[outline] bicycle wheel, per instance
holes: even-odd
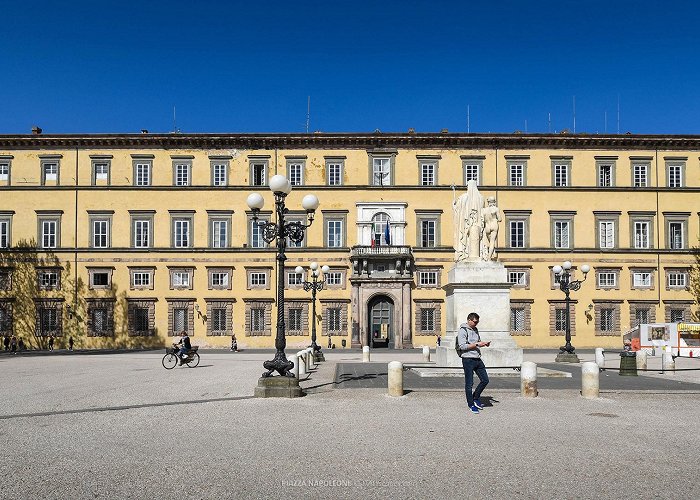
[[[200,355],[199,357],[198,353],[194,353],[193,357],[192,357],[191,361],[187,362],[187,366],[191,368],[198,366],[200,359]]]
[[[177,356],[175,354],[169,353],[165,355],[164,356],[162,360],[162,364],[165,369],[172,369],[177,366],[178,360]]]

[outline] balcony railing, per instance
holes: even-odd
[[[380,256],[390,256],[407,257],[412,255],[411,247],[406,245],[397,246],[391,245],[384,245],[380,246],[354,246],[351,250],[351,257]]]

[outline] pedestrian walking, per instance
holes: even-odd
[[[441,337],[439,334],[437,337],[437,346],[439,347],[441,344]]]
[[[465,378],[465,392],[468,405],[471,412],[477,414],[484,407],[480,399],[481,394],[489,382],[488,375],[484,364],[481,358],[481,353],[480,348],[489,346],[491,342],[483,342],[480,338],[477,326],[479,322],[479,314],[472,312],[467,315],[467,323],[461,323],[456,341],[456,348],[462,360]],[[479,384],[472,394],[473,380],[474,373],[476,373],[479,379]]]
[[[72,336],[70,336],[69,339],[69,351],[73,351],[74,341]]]
[[[10,344],[10,349],[13,354],[16,354],[17,350],[17,340],[15,336],[14,335],[11,337]]]
[[[4,344],[4,349],[5,351],[9,351],[10,347],[10,336],[5,334],[3,342]]]
[[[48,341],[48,347],[49,351],[53,351],[54,349],[54,336],[52,335],[50,335]]]
[[[18,342],[18,351],[22,351],[25,349],[25,345],[23,339],[19,339]]]
[[[235,334],[232,335],[231,344],[231,351],[236,352],[238,352],[237,340]]]

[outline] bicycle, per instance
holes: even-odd
[[[174,346],[172,347],[166,348],[166,353],[162,360],[162,364],[165,369],[171,369],[175,368],[180,360],[178,354],[179,348]],[[200,359],[198,352],[198,346],[194,346],[182,357],[182,364],[185,364],[191,368],[198,366]]]

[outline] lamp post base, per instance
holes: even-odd
[[[295,377],[279,376],[271,377],[260,377],[254,391],[254,397],[263,398],[281,397],[290,398],[302,397],[304,394],[299,384],[299,380]]]
[[[556,357],[554,362],[571,363],[580,363],[580,360],[576,354],[572,352],[560,351]]]
[[[321,350],[317,350],[316,352],[315,350],[313,354],[314,358],[314,362],[316,363],[321,362],[325,362],[325,358]]]

